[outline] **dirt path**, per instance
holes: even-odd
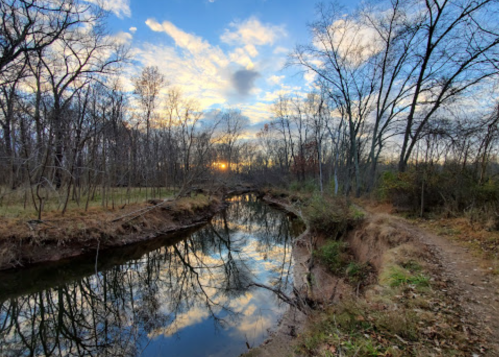
[[[435,263],[439,269],[444,281],[449,284],[446,293],[455,298],[465,313],[461,318],[476,329],[475,334],[484,338],[487,342],[489,349],[484,349],[484,355],[491,356],[499,356],[499,277],[491,273],[492,268],[487,267],[487,262],[482,259],[473,256],[472,252],[456,243],[434,234],[411,223],[404,219],[389,215],[393,223],[394,219],[399,229],[407,231],[413,238],[426,246],[432,251],[436,259]],[[379,214],[370,212],[375,215]]]
[[[366,241],[360,241],[367,256],[381,263],[384,252],[389,247],[391,242],[385,242],[386,237],[378,236],[378,230],[370,228],[369,223],[373,222],[373,228],[387,228],[388,233],[400,238],[395,244],[402,244],[406,242],[415,242],[415,246],[431,253],[423,255],[436,282],[435,286],[441,286],[440,291],[444,306],[461,320],[462,324],[455,325],[460,329],[462,328],[465,336],[469,336],[475,352],[471,353],[469,357],[499,357],[499,276],[494,275],[490,262],[475,256],[465,247],[444,237],[439,236],[424,228],[403,218],[388,214],[386,210],[362,205],[369,212],[369,217],[363,227],[359,227],[357,231],[369,232],[370,240],[366,246]],[[293,336],[288,327],[302,324],[300,330],[306,329],[305,320],[297,321],[284,320],[280,328],[268,345],[263,345],[250,351],[246,356],[277,356],[296,355]],[[301,249],[297,246],[294,253]],[[437,311],[435,316],[440,315]]]

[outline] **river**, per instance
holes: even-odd
[[[251,195],[233,197],[228,208],[214,217],[209,224],[197,230],[174,236],[160,237],[151,241],[94,255],[21,270],[0,273],[0,356],[183,356],[237,356],[254,346],[261,344],[277,326],[287,308],[270,290],[252,286],[252,282],[262,284],[290,293],[292,286],[292,240],[303,231],[303,224],[283,212],[272,208]]]

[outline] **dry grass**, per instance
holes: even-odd
[[[15,267],[25,263],[42,262],[77,255],[90,249],[97,249],[98,244],[104,248],[124,245],[153,237],[162,232],[171,232],[197,224],[204,221],[214,213],[220,200],[202,195],[171,201],[163,205],[156,206],[149,203],[140,203],[128,205],[126,207],[110,209],[101,207],[93,207],[87,211],[81,210],[71,210],[63,217],[60,212],[49,212],[42,221],[17,218],[0,218],[0,269]]]
[[[125,206],[144,202],[152,197],[153,193],[149,187],[146,193],[146,188],[123,188],[119,187],[107,188],[98,187],[91,196],[88,202],[88,210],[95,209],[101,209],[104,211],[108,209],[116,209]],[[0,217],[10,218],[33,219],[37,217],[37,212],[33,204],[29,188],[21,187],[13,191],[4,187],[0,187]],[[46,197],[44,203],[43,218],[54,215],[61,211],[64,205],[66,191],[60,192],[53,190],[44,189],[40,196]],[[70,199],[68,203],[67,212],[74,211],[76,215],[84,215],[87,200],[88,196],[82,195],[78,200]],[[173,196],[172,192],[167,189],[154,189],[154,198],[165,198]]]
[[[211,197],[203,194],[199,194],[194,196],[188,197],[183,197],[175,201],[175,209],[179,211],[189,212],[190,213],[194,213],[199,210],[205,208],[213,203],[219,203],[219,199]]]
[[[0,217],[0,238],[4,240],[13,240],[20,241],[28,239],[37,241],[52,240],[70,241],[72,239],[95,238],[94,235],[113,235],[124,229],[126,230],[140,221],[138,225],[144,228],[162,223],[164,219],[164,213],[157,213],[161,209],[146,210],[153,206],[145,202],[133,203],[120,207],[110,208],[99,206],[91,207],[87,210],[80,208],[74,208],[67,211],[64,215],[59,211],[50,211],[45,213],[41,223],[32,217]],[[190,215],[213,204],[219,204],[218,198],[213,198],[203,195],[196,195],[192,197],[182,198],[172,202],[168,212],[172,215]],[[125,217],[117,222],[112,222],[119,217]]]
[[[411,217],[404,217],[418,226],[438,235],[456,242],[470,249],[473,254],[483,260],[481,265],[495,275],[499,275],[499,231],[495,230],[489,219],[478,219],[470,214],[456,217],[448,217],[448,215],[435,215],[430,219],[423,219]],[[378,213],[382,212],[387,213],[396,213],[392,204],[371,200],[363,199],[356,201],[361,205],[370,211]]]
[[[483,259],[481,265],[489,270],[494,274],[499,274],[499,231],[491,231],[483,226],[470,223],[468,219],[464,217],[457,218],[442,218],[431,220],[414,220],[417,225],[426,229],[433,233],[457,242],[469,248],[475,256]]]
[[[459,316],[461,312],[453,299],[440,292],[439,281],[435,278],[430,282],[432,271],[428,268],[421,250],[411,244],[404,244],[398,247],[387,250],[383,258],[383,265],[378,284],[370,286],[363,297],[356,298],[350,294],[339,303],[315,315],[308,330],[298,338],[296,355],[322,356],[326,357],[337,356],[382,356],[391,357],[414,356],[470,356],[476,349],[477,341],[466,333]]]

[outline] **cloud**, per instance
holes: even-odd
[[[255,46],[250,44],[251,45],[246,45],[244,48],[248,54],[252,57],[256,57],[259,54]]]
[[[168,21],[165,21],[161,24],[153,19],[149,19],[144,23],[152,30],[156,32],[164,32],[173,38],[177,46],[188,50],[193,53],[199,53],[206,50],[210,47],[209,43],[203,40],[201,37],[187,33],[183,31],[178,28],[172,23]]]
[[[173,40],[174,45],[156,43],[144,43],[133,49],[135,58],[144,66],[157,66],[171,84],[181,89],[186,98],[196,98],[201,108],[206,109],[215,109],[227,106],[240,109],[253,122],[260,122],[269,118],[268,103],[255,104],[252,99],[264,99],[266,87],[273,84],[282,87],[283,76],[273,76],[276,70],[280,70],[278,56],[272,54],[272,48],[263,50],[261,55],[256,47],[263,43],[271,43],[277,40],[275,34],[284,31],[278,26],[272,26],[264,25],[252,18],[238,25],[231,24],[229,29],[237,36],[246,39],[246,43],[239,43],[232,45],[225,51],[196,34],[187,32],[177,27],[174,23],[167,21],[158,21],[151,18],[145,22],[149,29],[158,33],[163,33]],[[265,38],[257,40],[247,32],[248,27],[254,30],[266,29]],[[141,69],[132,68],[129,75],[133,75]],[[265,81],[257,82],[258,77],[270,78]],[[131,89],[131,82],[128,81],[127,89]],[[255,86],[262,84],[262,89]],[[166,87],[162,94],[166,95]]]
[[[125,17],[131,17],[130,2],[129,0],[86,0],[90,3],[96,4],[105,10],[114,13],[117,17],[122,19]]]
[[[209,50],[205,54],[192,55],[188,50],[178,49],[168,46],[145,43],[139,48],[135,50],[135,57],[145,66],[157,66],[167,79],[171,83],[180,88],[187,97],[193,97],[197,99],[199,103],[203,108],[207,108],[213,105],[222,105],[226,103],[225,93],[227,89],[232,87],[230,80],[230,73],[225,73],[224,67],[219,66],[213,59],[214,55],[210,55]]]
[[[250,57],[245,50],[241,48],[237,48],[234,52],[230,53],[229,57],[231,61],[240,65],[244,67],[248,70],[254,69],[254,65]]]
[[[254,87],[254,83],[257,78],[261,76],[261,75],[258,71],[242,69],[237,71],[233,74],[231,79],[233,84],[235,88],[239,94],[245,96],[249,95],[251,91]]]
[[[233,31],[226,29],[222,36],[220,38],[222,42],[234,45],[254,45],[252,46],[272,45],[278,38],[286,36],[286,32],[283,26],[279,26],[268,24],[262,24],[259,20],[254,17],[250,17],[249,19],[243,22],[234,22],[229,25]]]
[[[279,85],[285,77],[284,75],[279,76],[275,75],[273,75],[267,79],[267,82],[273,85]]]
[[[137,30],[137,28],[135,27],[130,27],[129,29],[130,33],[134,34]]]
[[[359,66],[367,60],[373,55],[380,52],[383,47],[383,41],[379,33],[369,26],[355,19],[345,17],[335,21],[330,26],[326,34],[317,32],[313,40],[314,46],[322,51],[330,52],[332,48],[336,49],[342,58],[341,60],[352,66]],[[328,34],[332,34],[331,39]]]
[[[317,76],[316,72],[310,71],[306,71],[303,76],[306,82],[307,87],[308,86],[311,86],[315,81],[317,77]]]
[[[275,54],[288,54],[290,51],[286,48],[279,46],[275,48],[273,52]]]

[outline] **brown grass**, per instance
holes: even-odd
[[[220,198],[197,195],[192,197],[179,199],[157,207],[147,203],[140,203],[128,205],[121,209],[110,209],[102,207],[93,207],[87,211],[80,209],[69,210],[64,216],[59,211],[47,212],[43,221],[32,220],[24,218],[9,218],[1,217],[0,222],[0,269],[19,265],[24,262],[34,262],[59,259],[63,256],[70,256],[77,255],[87,249],[94,249],[98,241],[101,247],[123,245],[165,232],[193,224],[210,216],[220,204]],[[60,253],[56,251],[65,246],[65,251]]]
[[[470,249],[474,255],[482,259],[482,266],[487,268],[494,274],[499,274],[499,231],[494,229],[494,225],[489,222],[491,220],[481,220],[475,219],[469,215],[464,215],[456,217],[449,217],[445,214],[440,215],[434,215],[431,219],[426,219],[406,217],[414,224],[431,232],[437,235],[442,236]],[[374,200],[363,199],[356,201],[370,212],[396,214],[392,204],[381,202]]]
[[[428,230],[433,233],[447,238],[451,240],[455,241],[471,250],[473,254],[483,260],[481,264],[484,267],[490,268],[491,273],[499,274],[499,231],[492,231],[481,225],[470,223],[468,219],[464,217],[456,218],[442,218],[431,220],[415,220],[414,223],[421,227]]]

